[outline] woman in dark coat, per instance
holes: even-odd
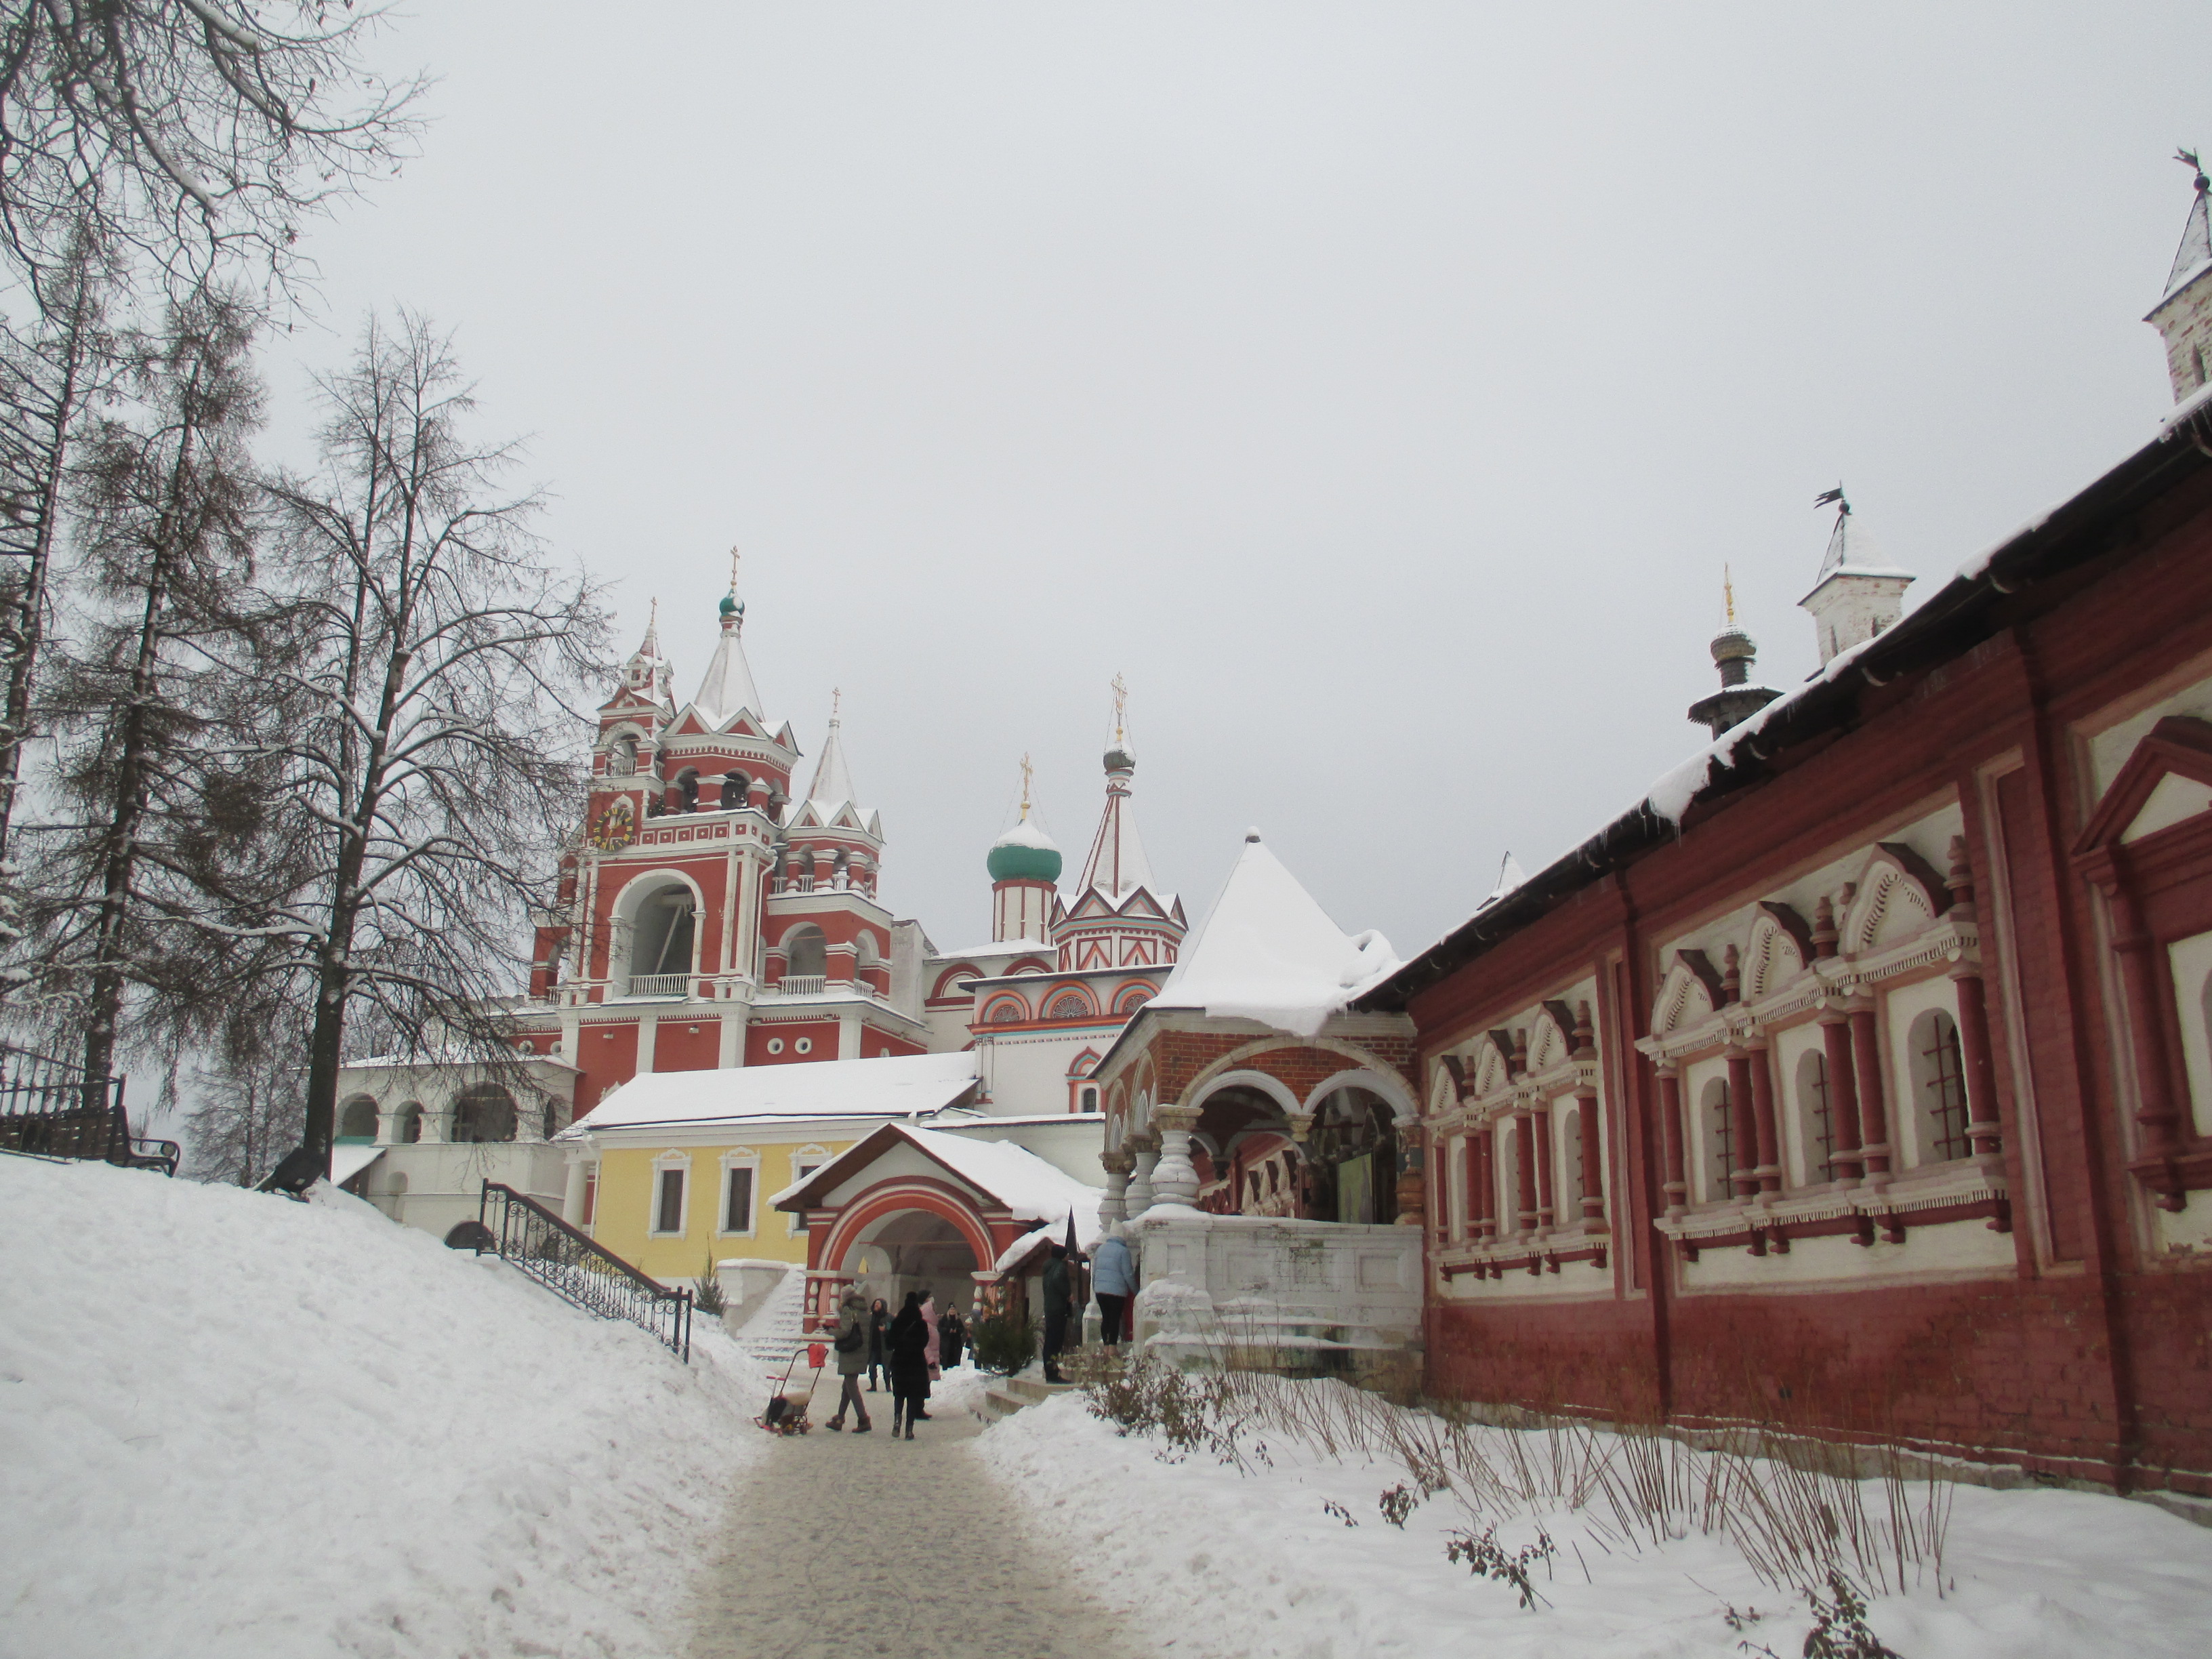
[[[939,1336],[942,1368],[949,1370],[960,1365],[965,1335],[964,1326],[957,1310],[948,1310],[939,1322]]]
[[[868,1316],[868,1392],[876,1392],[879,1372],[888,1370],[886,1334],[891,1318],[884,1298],[875,1298],[871,1306]]]
[[[892,1437],[898,1438],[901,1421],[904,1421],[904,1438],[912,1440],[914,1421],[930,1395],[927,1352],[931,1328],[921,1312],[921,1292],[909,1291],[898,1314],[892,1319],[886,1336],[894,1407]]]

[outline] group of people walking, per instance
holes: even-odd
[[[877,1392],[879,1376],[887,1384],[894,1402],[890,1436],[912,1440],[915,1422],[929,1419],[925,1408],[932,1383],[945,1370],[959,1366],[966,1343],[965,1328],[956,1309],[940,1314],[928,1289],[908,1291],[897,1314],[892,1315],[881,1297],[870,1304],[855,1287],[848,1291],[841,1304],[839,1326],[832,1344],[841,1379],[841,1399],[827,1426],[842,1432],[848,1405],[857,1419],[855,1433],[872,1432],[872,1426],[860,1382],[865,1373],[869,1394]]]

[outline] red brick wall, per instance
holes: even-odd
[[[750,1024],[745,1037],[746,1065],[765,1065],[834,1060],[837,1058],[839,1028],[837,1022],[831,1020]],[[796,1040],[802,1037],[811,1039],[811,1052],[802,1054],[795,1051]],[[782,1042],[782,1053],[769,1054],[767,1042],[780,1038]]]
[[[711,1018],[696,1021],[662,1020],[656,1026],[653,1052],[653,1070],[657,1073],[714,1069],[718,1062],[720,1037],[720,1020]]]
[[[2097,562],[2013,597],[2008,629],[1934,667],[1863,690],[1851,728],[1771,759],[1763,781],[1693,811],[1680,835],[1576,893],[1411,1000],[1422,1054],[1436,1054],[1585,975],[1597,975],[1606,1108],[1614,1140],[1615,1287],[1609,1296],[1569,1301],[1477,1296],[1432,1303],[1428,1322],[1428,1383],[1439,1395],[1693,1420],[1754,1415],[1847,1436],[1893,1435],[2069,1475],[2212,1494],[2212,1257],[2144,1257],[2148,1194],[2128,1170],[2130,1104],[2112,1044],[2117,1015],[2106,1006],[2107,944],[2095,897],[2072,857],[2092,793],[2072,723],[2111,711],[2212,650],[2212,485],[2202,479],[2144,507]],[[1947,795],[1960,805],[1975,878],[2015,1261],[2013,1274],[1868,1287],[1683,1292],[1651,1222],[1661,1200],[1655,1078],[1629,1043],[1645,1030],[1658,941]]]

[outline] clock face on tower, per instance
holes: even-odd
[[[635,838],[635,816],[630,802],[625,798],[611,802],[591,827],[589,840],[592,846],[599,850],[613,851],[627,845]]]

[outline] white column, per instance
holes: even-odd
[[[422,1120],[422,1141],[426,1144],[441,1144],[448,1142],[454,1115],[454,1103],[450,1101],[434,1109],[426,1103]]]
[[[838,1060],[857,1060],[864,1057],[862,1053],[863,1029],[861,1016],[857,1011],[841,1014],[839,1020]]]
[[[726,1069],[743,1065],[743,1042],[749,1007],[740,1005],[727,1006],[719,1023],[718,1066]]]
[[[1130,1154],[1125,1152],[1103,1153],[1100,1161],[1107,1173],[1106,1196],[1100,1206],[1101,1224],[1109,1226],[1127,1218],[1127,1192],[1133,1161]]]
[[[635,1072],[638,1076],[650,1073],[654,1070],[653,1057],[658,1020],[655,1017],[647,1015],[640,1017],[638,1026]]]
[[[1190,1137],[1200,1115],[1194,1108],[1162,1105],[1154,1107],[1152,1116],[1153,1132],[1160,1137],[1161,1151],[1150,1176],[1154,1209],[1164,1206],[1193,1208],[1200,1182],[1189,1154]]]
[[[376,1143],[380,1146],[400,1144],[401,1109],[380,1106],[377,1115]]]
[[[570,1152],[568,1158],[562,1218],[571,1225],[580,1228],[583,1224],[583,1212],[586,1185],[588,1155],[579,1150]]]
[[[1151,1178],[1159,1154],[1148,1136],[1130,1136],[1125,1144],[1133,1149],[1133,1172],[1125,1190],[1126,1218],[1134,1218],[1148,1211],[1155,1199]]]

